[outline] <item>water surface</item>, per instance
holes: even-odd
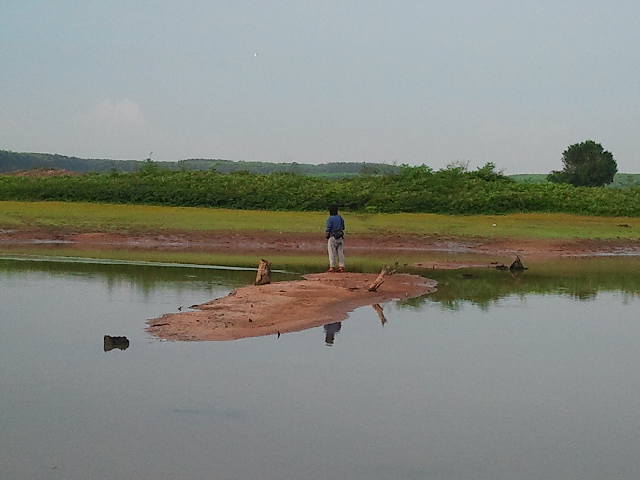
[[[492,271],[438,273],[442,290],[428,298],[384,305],[385,325],[371,307],[359,308],[346,321],[298,333],[228,342],[162,342],[144,332],[145,319],[218,296],[252,280],[253,272],[131,265],[103,265],[0,260],[0,463],[4,479],[60,479],[291,479],[591,479],[640,477],[640,359],[638,314],[640,281],[633,268],[565,266],[565,274],[532,270],[519,277]],[[127,336],[129,348],[104,351],[103,335]]]

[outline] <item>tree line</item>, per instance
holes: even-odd
[[[393,165],[381,163],[351,162],[333,162],[322,164],[281,163],[237,161],[218,159],[186,159],[172,162],[153,162],[162,168],[173,171],[190,170],[215,170],[221,173],[228,173],[244,171],[258,174],[281,173],[294,173],[304,175],[326,176],[331,177],[350,176],[362,174],[369,175],[394,174],[399,172],[400,167]],[[124,172],[136,172],[145,166],[150,159],[140,160],[86,159],[55,154],[14,152],[0,149],[0,173],[39,168],[48,168],[68,170],[73,172],[86,173],[94,172],[105,173],[113,171]]]
[[[42,153],[23,153],[0,150],[0,172],[39,168],[52,168],[84,173],[91,172],[143,172],[151,168],[169,171],[215,171],[221,173],[246,172],[256,174],[287,173],[338,178],[360,175],[398,175],[401,171],[399,166],[380,163],[350,162],[335,162],[324,164],[310,164],[231,161],[218,159],[191,159],[174,162],[152,162],[150,158],[143,161],[131,160],[87,159]],[[611,152],[604,150],[602,145],[592,140],[570,145],[562,154],[562,170],[552,171],[545,179],[553,183],[565,183],[577,186],[600,186],[610,184],[617,172],[617,163]],[[514,175],[515,179],[524,175]]]

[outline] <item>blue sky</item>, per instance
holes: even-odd
[[[508,172],[546,172],[560,167],[561,152],[570,144],[593,138],[615,154],[621,171],[639,172],[640,90],[640,2],[547,1],[521,2],[488,0],[483,2],[344,1],[61,1],[1,0],[0,7],[0,148],[22,151],[39,151],[100,158],[144,159],[151,150],[154,159],[209,158],[310,163],[337,161],[423,163],[439,168],[455,161],[466,161],[473,167],[492,161]]]

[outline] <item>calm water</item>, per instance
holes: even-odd
[[[252,281],[250,272],[143,266],[75,264],[0,260],[0,469],[2,479],[492,479],[640,479],[640,298],[640,277],[633,271],[583,274],[575,267],[565,275],[542,275],[533,271],[515,278],[504,272],[480,272],[470,279],[459,272],[439,274],[442,290],[428,299],[383,305],[388,322],[383,326],[372,307],[361,308],[340,324],[293,334],[229,342],[179,343],[159,341],[144,333],[145,319],[227,293],[234,286]],[[127,336],[129,348],[104,351],[103,335]]]

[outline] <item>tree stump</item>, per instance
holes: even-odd
[[[526,268],[523,264],[519,256],[517,255],[516,254],[516,258],[512,264],[510,265],[509,270],[517,270],[515,271],[525,270]]]
[[[114,336],[104,335],[104,342],[103,348],[105,352],[107,352],[114,349],[125,350],[129,347],[129,341],[127,337],[121,336]]]
[[[388,275],[395,273],[396,269],[385,265],[373,283],[369,284],[368,291],[373,292],[377,291],[377,290],[384,282],[384,277]]]
[[[255,285],[263,285],[271,283],[271,263],[265,259],[261,259],[258,268],[255,283]]]

